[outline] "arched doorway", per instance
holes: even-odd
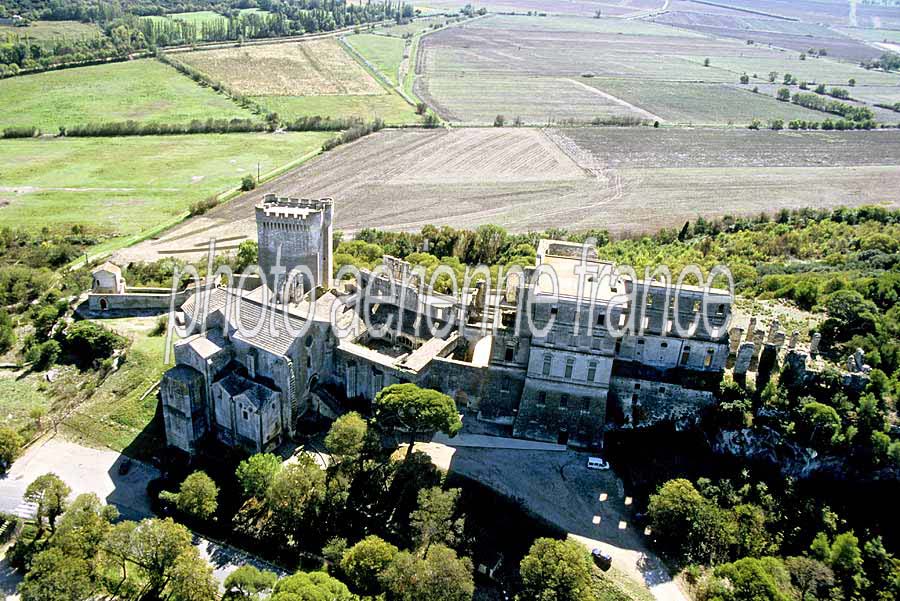
[[[99,302],[99,304],[101,311],[107,311],[108,309],[108,303],[107,299],[103,298],[101,298]]]

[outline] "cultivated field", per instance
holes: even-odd
[[[400,38],[409,37],[416,33],[430,29],[434,26],[442,26],[457,21],[457,18],[452,18],[443,15],[439,16],[416,19],[407,23],[400,25],[379,26],[373,30],[377,34]]]
[[[279,96],[383,94],[384,90],[365,70],[349,56],[336,40],[328,38],[295,43],[278,43],[212,50],[204,50],[178,54],[177,59],[197,69],[217,81],[242,94],[253,96],[275,95]]]
[[[666,12],[653,18],[654,22],[692,30],[709,35],[733,38],[745,41],[752,40],[757,44],[770,45],[805,53],[811,48],[816,50],[825,49],[828,55],[854,62],[879,56],[881,52],[871,46],[826,27],[812,23],[762,17],[736,11],[707,12],[711,6],[694,3],[682,3],[691,10],[678,10]]]
[[[292,133],[283,135],[263,134],[191,135],[184,136],[7,140],[0,141],[0,160],[4,166],[0,190],[0,221],[5,225],[35,229],[48,225],[86,224],[122,236],[137,234],[170,221],[187,210],[191,203],[239,185],[242,176],[260,171],[264,174],[317,149],[330,134],[320,133]]]
[[[398,82],[400,66],[403,58],[406,41],[401,38],[384,35],[366,34],[360,34],[347,37],[345,41],[360,54],[392,84],[396,86]]]
[[[770,119],[798,119],[820,121],[824,114],[788,103],[776,101],[773,94],[753,94],[749,87],[730,84],[706,84],[675,82],[647,82],[631,79],[590,79],[585,82],[625,101],[658,115],[661,121],[680,124],[746,124],[757,118],[764,122]]]
[[[593,128],[554,130],[485,128],[481,129],[383,131],[328,153],[238,199],[177,227],[160,238],[119,252],[119,260],[150,260],[165,256],[199,258],[209,237],[230,238],[229,245],[237,245],[234,236],[255,237],[254,204],[266,193],[336,198],[336,227],[348,233],[367,227],[410,230],[430,223],[469,227],[491,222],[519,232],[563,226],[574,230],[600,226],[614,232],[655,230],[661,227],[676,227],[698,215],[753,214],[779,207],[830,206],[888,202],[900,207],[886,192],[900,185],[900,131],[803,133],[715,129]]]
[[[855,65],[822,58],[799,59],[799,54],[705,35],[639,20],[506,16],[494,16],[425,36],[417,59],[415,91],[449,121],[486,125],[500,113],[510,121],[519,115],[526,123],[590,122],[596,118],[632,117],[678,123],[747,124],[753,119],[821,119],[821,115],[745,92],[736,85],[744,72],[757,84],[767,83],[769,72],[776,72],[780,81],[786,72],[802,80],[845,86],[852,77],[859,86],[900,84],[900,75],[864,70]]]
[[[26,27],[6,26],[0,26],[0,41],[10,38],[24,39],[26,37],[30,40],[41,43],[64,39],[74,40],[86,37],[91,38],[99,36],[101,32],[95,24],[82,23],[78,21],[35,21]]]
[[[664,4],[664,0],[608,0],[604,1],[590,0],[487,0],[476,4],[478,8],[485,8],[491,12],[512,12],[524,14],[530,11],[536,14],[587,16],[594,17],[599,9],[606,16],[615,16],[645,12],[649,10],[659,10]],[[457,10],[470,3],[466,0],[428,0],[427,5],[432,8],[444,10]]]
[[[12,126],[34,126],[53,134],[61,126],[71,126],[91,123],[134,120],[140,122],[185,124],[195,119],[220,118],[254,118],[253,114],[241,108],[224,96],[199,86],[170,67],[151,59],[54,71],[5,79],[0,84],[0,128]]]

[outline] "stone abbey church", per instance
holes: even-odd
[[[629,427],[688,416],[712,402],[730,352],[726,328],[731,312],[732,296],[717,290],[706,300],[708,320],[698,320],[704,289],[681,287],[676,305],[674,288],[634,279],[597,277],[613,268],[579,243],[541,240],[534,268],[524,270],[525,281],[542,265],[555,269],[558,285],[513,286],[499,292],[481,285],[452,296],[430,291],[412,275],[409,263],[385,256],[385,270],[362,271],[357,283],[336,285],[332,278],[333,201],[279,198],[269,195],[256,207],[262,284],[251,290],[221,286],[197,292],[184,301],[179,314],[195,333],[175,343],[176,365],[167,372],[160,387],[168,443],[192,454],[199,440],[209,436],[251,452],[267,451],[293,435],[298,420],[309,415],[337,416],[350,404],[371,401],[379,390],[392,383],[411,382],[449,394],[468,418],[490,422],[514,436],[581,447],[599,446],[606,427]],[[270,275],[279,264],[283,274],[303,266],[305,279],[285,288]],[[613,335],[611,331],[633,318],[637,334]],[[634,293],[641,307],[616,304],[613,299]],[[579,285],[578,271],[586,254],[590,276]],[[698,321],[688,332],[673,325],[675,319],[683,326]]]

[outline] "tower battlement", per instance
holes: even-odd
[[[302,266],[309,269],[312,279],[304,278],[302,289],[307,290],[316,286],[330,287],[332,274],[332,227],[334,203],[332,199],[313,199],[278,197],[270,193],[255,207],[259,248],[259,263],[271,291],[280,299],[284,299],[280,287],[284,280],[279,281],[271,276],[276,266],[284,267],[287,272]]]

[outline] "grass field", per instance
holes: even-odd
[[[374,31],[380,34],[400,38],[409,37],[416,33],[430,29],[435,25],[444,25],[448,23],[455,22],[459,20],[458,18],[450,18],[442,15],[440,16],[417,19],[401,25],[394,25],[377,27]]]
[[[168,16],[169,18],[186,22],[198,26],[198,28],[202,28],[208,24],[224,23],[228,20],[224,16],[213,11],[193,11],[195,12],[173,13]]]
[[[23,39],[27,36],[31,40],[41,43],[63,39],[79,39],[85,37],[91,38],[101,35],[100,29],[94,24],[83,23],[76,21],[35,21],[26,27],[6,26],[0,26],[0,42],[8,37]]]
[[[95,443],[106,446],[118,451],[127,450],[130,455],[137,458],[147,458],[164,444],[165,436],[160,423],[154,421],[158,403],[157,394],[147,391],[158,381],[169,366],[164,364],[165,336],[149,336],[156,322],[156,317],[122,318],[97,320],[100,324],[117,332],[130,340],[125,361],[119,370],[107,377],[88,400],[63,421],[63,426],[71,429]]]
[[[58,127],[100,122],[135,120],[141,122],[186,124],[194,119],[221,118],[254,118],[253,113],[241,108],[224,96],[199,86],[170,67],[152,59],[55,71],[6,79],[0,83],[0,128],[12,126],[35,126],[47,132],[56,133]]]
[[[366,34],[360,34],[347,37],[345,41],[349,44],[377,69],[393,85],[398,85],[399,72],[406,43],[404,39],[382,35]]]
[[[281,43],[183,53],[176,55],[177,59],[199,70],[215,80],[242,94],[254,96],[359,95],[384,93],[384,89],[344,50],[336,40],[328,38],[298,43]]]
[[[875,42],[900,43],[900,30],[880,29],[856,28],[836,28],[841,32],[851,37],[868,41]]]
[[[378,95],[339,95],[317,96],[274,96],[254,97],[253,99],[268,111],[277,113],[283,119],[289,120],[305,116],[326,116],[337,119],[358,117],[368,121],[379,117],[389,125],[403,125],[415,123],[419,120],[412,107],[396,94],[386,93]]]
[[[537,14],[562,15],[593,17],[600,9],[605,16],[615,16],[662,8],[664,0],[568,0],[564,2],[557,0],[486,0],[477,4],[478,8],[484,8],[493,13],[513,12],[523,14],[531,11]],[[468,0],[429,0],[427,6],[434,9],[455,11],[469,4]]]
[[[790,73],[799,80],[834,85],[846,85],[851,78],[861,85],[900,85],[900,74],[863,69],[858,66],[823,58],[800,60],[799,54],[783,52],[775,55],[719,56],[714,54],[698,55],[687,58],[700,66],[706,58],[710,58],[711,66],[732,72],[736,77],[743,73],[765,80],[772,70],[780,75],[779,79],[786,73]]]
[[[193,135],[189,136],[0,140],[0,160],[4,166],[0,195],[0,220],[5,225],[35,229],[48,225],[85,224],[102,228],[120,236],[133,235],[169,222],[187,210],[191,203],[239,185],[243,175],[256,174],[258,162],[263,174],[317,149],[331,134],[316,132],[274,134]]]

